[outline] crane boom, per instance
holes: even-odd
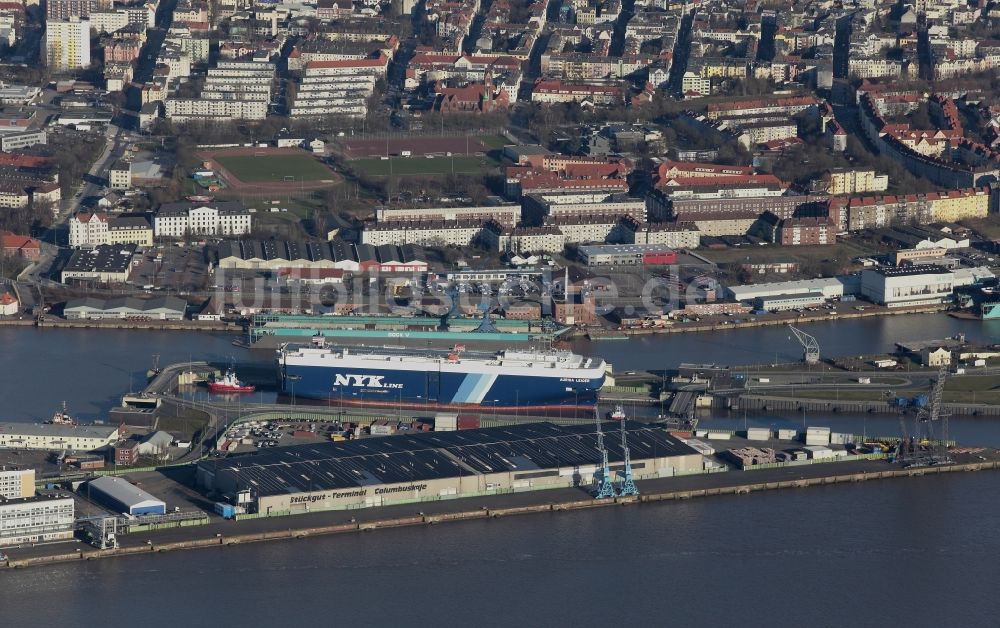
[[[804,351],[804,360],[806,364],[815,364],[819,362],[820,352],[819,343],[815,337],[791,325],[787,325],[802,346]]]

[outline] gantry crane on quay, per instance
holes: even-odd
[[[948,413],[942,409],[944,387],[949,367],[943,363],[939,369],[929,403],[918,409],[914,421],[914,429],[912,435],[907,433],[905,414],[900,413],[900,440],[894,460],[906,466],[923,466],[952,463],[948,448],[949,428]],[[935,439],[935,432],[939,423],[940,427]]]

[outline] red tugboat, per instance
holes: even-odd
[[[255,386],[244,384],[238,379],[233,369],[229,368],[222,378],[216,378],[206,384],[212,393],[251,393],[255,391]]]

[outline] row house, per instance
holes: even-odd
[[[592,105],[613,105],[624,103],[625,90],[620,84],[604,84],[580,83],[557,80],[548,80],[539,78],[534,84],[531,96],[531,101],[545,104],[560,103],[588,103]]]

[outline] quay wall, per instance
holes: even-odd
[[[250,533],[220,534],[216,536],[161,543],[151,542],[145,545],[103,550],[80,549],[64,553],[0,561],[0,570],[113,557],[281,540],[299,539],[308,537],[469,520],[499,518],[527,514],[578,510],[725,495],[747,494],[757,492],[897,478],[909,478],[938,474],[1000,469],[1000,461],[985,461],[976,463],[838,474],[831,467],[831,474],[815,477],[765,482],[740,482],[735,484],[694,489],[659,491],[632,497],[620,497],[602,500],[582,499],[543,502],[521,506],[492,508],[487,507],[459,512],[421,514],[359,522],[353,519],[349,522],[329,525],[293,527],[294,517],[283,517],[281,529]],[[197,528],[192,528],[191,532],[197,535]]]

